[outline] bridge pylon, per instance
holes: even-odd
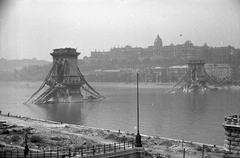
[[[95,99],[106,98],[101,95],[92,88],[87,82],[78,67],[78,63],[77,62],[79,53],[73,48],[61,48],[59,49],[54,49],[53,53],[50,53],[53,58],[53,64],[51,69],[40,87],[29,99],[26,103],[33,99],[32,103],[36,103],[59,102],[63,102],[67,103],[76,102],[82,102],[85,100],[91,100]],[[34,98],[44,87],[46,84],[50,87],[37,97]],[[87,96],[83,96],[82,91],[86,91]]]

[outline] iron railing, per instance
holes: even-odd
[[[108,144],[89,146],[84,146],[77,148],[72,149],[70,148],[61,148],[53,150],[39,150],[41,151],[33,150],[30,149],[30,150],[27,155],[24,155],[24,151],[23,150],[15,149],[9,150],[0,149],[0,158],[53,158],[72,157],[79,156],[77,157],[89,156],[93,156],[93,155],[109,153],[114,152],[114,153],[117,152],[129,149],[135,148],[135,145],[133,141],[129,142],[117,143],[110,144]]]

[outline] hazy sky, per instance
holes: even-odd
[[[181,44],[190,39],[194,45],[203,45],[205,41],[210,46],[217,47],[230,45],[240,49],[240,0],[0,0],[0,58],[11,59],[35,58],[39,59],[52,60],[50,53],[56,48],[74,47],[82,54],[78,57],[90,56],[90,51],[101,50],[108,51],[112,47],[131,45],[145,48],[153,44],[158,33],[163,41],[163,45],[176,44]]]

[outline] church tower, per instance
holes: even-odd
[[[162,40],[158,34],[157,37],[154,42],[154,49],[161,49],[163,45],[162,42]]]

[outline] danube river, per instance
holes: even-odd
[[[240,110],[240,87],[227,88],[216,91],[210,91],[190,93],[179,92],[174,94],[170,93],[164,93],[173,85],[145,84],[141,83],[139,87],[140,127],[140,133],[155,136],[165,137],[212,144],[223,145],[224,130],[221,124],[225,115],[239,114]],[[100,101],[69,104],[56,104],[36,105],[30,104],[26,105],[22,104],[40,87],[41,83],[5,82],[0,82],[0,110],[5,114],[9,112],[13,115],[18,115],[63,122],[107,129],[120,130],[128,132],[136,132],[136,84],[112,83],[90,83],[97,91],[107,98]]]

